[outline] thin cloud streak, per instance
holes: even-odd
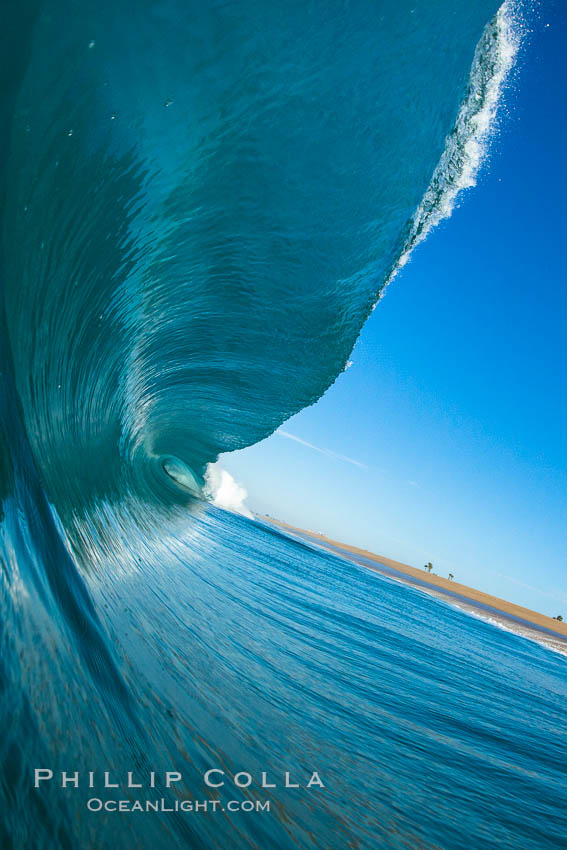
[[[325,456],[345,462],[349,463],[361,469],[368,469],[369,467],[365,464],[357,460],[332,451],[328,449],[319,447],[288,432],[280,429],[278,429],[275,433],[285,438],[296,442]]]
[[[558,589],[552,589],[551,592],[539,588],[508,575],[500,573],[497,573],[498,576],[514,584],[537,594],[548,597],[558,599],[561,601],[567,601],[567,594]]]

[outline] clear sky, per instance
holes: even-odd
[[[567,299],[565,265],[566,146],[567,8],[558,0],[547,0],[529,18],[530,29],[500,115],[500,130],[476,187],[461,196],[459,208],[417,249],[367,323],[352,356],[353,364],[316,405],[301,412],[263,443],[222,458],[221,463],[247,490],[251,509],[418,566],[431,560],[436,572],[550,614],[567,613]]]

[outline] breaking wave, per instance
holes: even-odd
[[[458,191],[473,184],[490,137],[500,95],[519,44],[513,4],[489,0],[416,3],[412,0],[360,0],[319,4],[167,0],[157,3],[97,0],[28,0],[10,7],[0,38],[7,73],[0,92],[1,209],[2,213],[0,352],[1,617],[4,762],[3,808],[12,813],[5,846],[63,847],[116,846],[70,810],[44,809],[26,783],[31,767],[52,758],[145,764],[150,754],[179,754],[177,701],[194,700],[161,680],[165,657],[173,670],[183,654],[165,599],[155,588],[177,576],[171,590],[190,623],[206,624],[208,572],[235,542],[212,517],[209,501],[246,515],[245,491],[215,464],[219,454],[245,447],[271,434],[282,422],[320,397],[344,369],[359,332],[385,286],[413,248],[453,208]],[[192,761],[205,762],[223,733],[195,697]],[[215,846],[216,839],[176,824],[182,846]],[[187,658],[194,689],[203,673],[193,655]],[[147,847],[167,841],[150,829]],[[181,564],[192,590],[178,577]]]
[[[412,218],[405,246],[388,282],[392,280],[409,259],[412,251],[442,220],[451,216],[460,193],[475,186],[480,169],[488,153],[491,140],[496,132],[498,111],[503,91],[517,57],[523,32],[523,24],[518,3],[513,0],[507,0],[486,28],[476,49],[466,95],[461,105],[453,128],[446,141],[446,145],[428,188]]]

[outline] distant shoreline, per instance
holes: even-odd
[[[484,616],[491,615],[497,620],[516,626],[522,626],[533,633],[532,637],[545,633],[559,640],[567,649],[567,622],[558,621],[548,616],[459,583],[394,560],[332,539],[318,533],[301,529],[270,517],[264,516],[259,518],[291,535],[310,541],[323,548],[348,558],[358,564],[386,576],[423,589],[454,603],[461,608],[465,602],[473,610],[468,613],[477,613]]]

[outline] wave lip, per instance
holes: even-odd
[[[48,15],[40,12],[26,51],[28,68],[17,88],[6,177],[4,296],[15,376],[26,432],[51,500],[59,505],[123,492],[145,475],[123,470],[167,456],[179,458],[199,478],[220,453],[245,447],[271,434],[282,422],[319,398],[340,374],[379,293],[409,250],[450,207],[447,173],[459,171],[462,185],[471,179],[455,161],[462,149],[471,163],[506,70],[506,13],[500,12],[481,40],[470,81],[471,61],[487,20],[498,11],[498,0],[417,5],[411,0],[383,0],[380,16],[371,0],[307,5],[294,0],[284,7],[247,0],[237,18],[221,0],[205,8],[189,0],[170,0],[165,13],[146,15],[141,5],[85,1],[78,16],[70,0],[55,0]],[[458,112],[469,79],[469,97]]]
[[[498,112],[504,90],[517,58],[523,35],[523,23],[518,0],[506,0],[486,27],[475,53],[470,75],[467,93],[459,110],[455,124],[447,139],[445,148],[422,200],[412,217],[405,246],[387,282],[391,282],[401,268],[406,265],[412,252],[442,220],[450,217],[460,194],[465,190],[474,187],[496,131]]]

